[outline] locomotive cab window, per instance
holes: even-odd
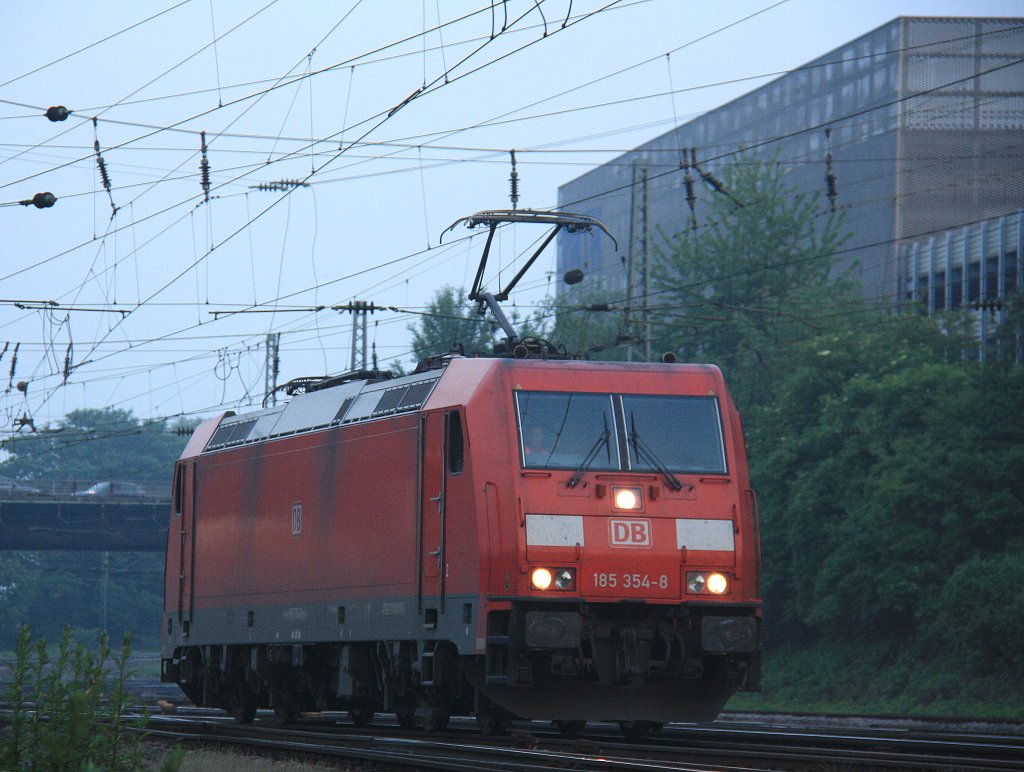
[[[464,440],[462,428],[461,415],[459,411],[454,411],[447,415],[448,436],[447,441],[448,473],[456,476],[462,472],[464,464]]]
[[[671,471],[706,474],[727,474],[727,469],[721,421],[717,399],[713,397],[642,395],[623,395],[621,399],[630,453],[630,468],[637,471],[655,471],[659,463]]]
[[[716,397],[515,391],[515,400],[521,464],[526,469],[581,469],[603,471],[654,471],[665,469],[673,472],[703,474],[728,474],[719,404]]]
[[[620,468],[617,434],[614,430],[614,419],[611,396],[606,394],[516,391],[516,400],[521,459],[523,467],[543,469],[576,469],[589,459],[589,469],[612,470]]]

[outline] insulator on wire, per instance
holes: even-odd
[[[36,194],[30,199],[18,201],[18,203],[24,206],[34,206],[40,209],[52,207],[57,202],[57,197],[50,192],[42,192]]]
[[[987,311],[994,314],[997,311],[1003,311],[1004,303],[1002,298],[991,298],[981,301],[976,301],[967,305],[968,307],[976,311]]]
[[[830,141],[831,135],[831,128],[826,128],[825,131],[827,147],[826,160],[826,166],[827,172],[825,177],[827,186],[826,191],[827,197],[830,203],[830,208],[832,212],[836,211],[837,188],[836,183],[836,176],[833,169],[833,157],[831,151]]]
[[[690,170],[690,164],[686,162],[685,166],[684,181],[686,192],[686,199],[690,212],[691,226],[691,230],[696,232],[697,228],[697,222],[695,208],[696,198],[694,188],[694,180]]]
[[[63,371],[63,380],[66,384],[71,372],[71,363],[73,347],[73,344],[69,342],[65,355]]]
[[[697,171],[703,181],[708,185],[716,192],[728,198],[739,207],[743,207],[746,205],[730,193],[725,187],[724,183],[716,177],[713,173],[704,171],[697,162],[696,147],[690,149],[692,167]]]
[[[100,148],[98,140],[94,144],[97,158],[97,163],[103,187],[109,194],[111,190],[111,182],[106,167],[105,161],[100,154]]]
[[[384,307],[375,305],[373,301],[360,301],[352,301],[344,305],[338,306],[333,306],[332,310],[348,312],[355,314],[361,314],[372,313],[377,310],[384,310]]]
[[[295,187],[309,187],[309,183],[296,179],[282,179],[284,180],[272,181],[250,186],[249,188],[265,192],[282,192]]]
[[[510,150],[511,162],[510,189],[510,197],[512,205],[512,209],[516,211],[519,198],[519,191],[518,187],[519,179],[516,167],[515,149]]]
[[[12,387],[14,382],[13,380],[16,373],[17,357],[20,346],[20,342],[16,342],[12,355],[11,364],[9,372],[9,381],[8,390]]]
[[[201,131],[201,161],[200,165],[201,175],[201,186],[204,193],[204,201],[208,202],[210,195],[210,168],[207,153],[207,147],[205,139],[205,131]]]
[[[58,122],[66,120],[72,111],[68,110],[65,106],[61,105],[59,106],[52,106],[47,109],[44,114],[46,118],[52,122]]]
[[[97,118],[93,116],[94,133],[96,133],[94,144],[94,148],[98,167],[102,183],[104,188],[108,194],[112,210],[112,218],[114,214],[115,216],[118,209],[113,200],[111,183],[104,159],[101,154],[97,130],[98,125]]]

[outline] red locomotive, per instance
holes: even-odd
[[[718,368],[706,365],[613,363],[540,359],[546,348],[509,334],[511,358],[448,357],[410,376],[326,379],[282,405],[243,415],[225,414],[198,426],[175,468],[166,568],[162,680],[178,683],[193,703],[226,708],[242,721],[252,720],[257,707],[272,707],[284,720],[308,710],[345,709],[362,725],[378,713],[395,713],[402,724],[441,730],[451,714],[476,715],[487,732],[500,728],[510,716],[553,720],[569,732],[588,720],[619,720],[631,732],[669,721],[711,720],[735,690],[757,690],[760,678],[759,546],[754,495],[749,486],[741,423]],[[473,293],[493,309],[496,296],[479,291],[479,273]],[[510,213],[485,213],[492,229]]]

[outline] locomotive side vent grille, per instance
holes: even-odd
[[[216,451],[250,442],[255,442],[314,431],[327,427],[366,421],[420,409],[426,401],[438,379],[420,377],[415,382],[386,388],[381,384],[370,383],[362,384],[354,383],[301,396],[284,407],[265,411],[254,417],[220,424],[203,451]],[[348,395],[342,399],[337,389],[348,390]]]
[[[422,407],[432,390],[437,380],[431,380],[411,385],[409,387],[398,406],[398,411],[403,411],[417,409]]]
[[[350,397],[345,399],[333,420],[333,422],[338,422],[342,420],[355,400],[355,397]]]
[[[373,417],[377,417],[415,410],[421,408],[432,390],[436,380],[430,380],[387,390],[372,413]]]
[[[384,392],[372,414],[373,418],[394,413],[408,390],[409,386],[403,386],[398,388],[390,389]]]
[[[407,385],[403,385],[387,389],[382,392],[377,391],[363,392],[354,400],[352,405],[345,404],[334,420],[346,424],[378,418],[416,410],[422,407],[437,381],[436,378]]]
[[[239,444],[245,441],[258,421],[258,417],[220,426],[214,434],[207,446],[206,450],[212,450]]]

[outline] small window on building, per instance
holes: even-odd
[[[968,303],[977,303],[980,299],[980,264],[977,262],[970,262],[968,269],[968,295],[967,297]]]
[[[1017,252],[1014,250],[1006,253],[1004,257],[1005,274],[1004,281],[1004,289],[1007,297],[1018,287],[1017,266]]]
[[[934,277],[934,285],[932,289],[933,299],[933,306],[936,311],[944,310],[945,306],[945,297],[946,291],[945,278],[945,272],[937,272]]]
[[[916,299],[923,301],[927,304],[927,300],[929,291],[929,278],[927,274],[923,274],[918,277]]]
[[[456,475],[462,472],[464,464],[464,439],[460,411],[453,411],[448,416],[448,433],[447,444],[448,470],[450,474]]]
[[[999,271],[998,269],[999,261],[997,256],[991,256],[985,259],[986,273],[985,300],[996,300],[999,296]]]
[[[962,305],[963,289],[963,271],[962,266],[954,266],[952,273],[952,278],[951,287],[952,297],[951,308],[956,309]]]

